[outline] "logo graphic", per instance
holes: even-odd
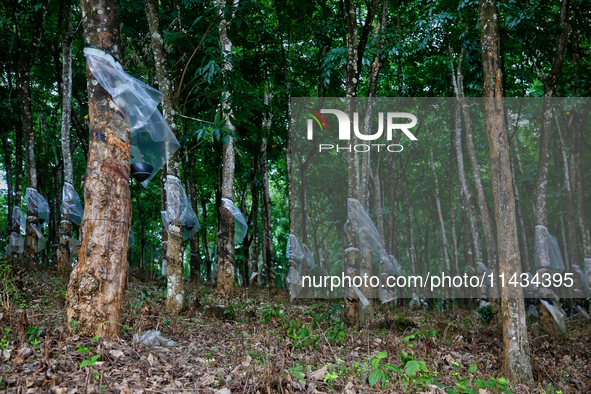
[[[392,141],[392,135],[395,130],[401,130],[411,140],[417,141],[417,138],[408,130],[417,124],[417,119],[415,115],[409,113],[397,112],[388,112],[386,115],[386,137],[388,141]],[[338,135],[340,140],[351,140],[351,124],[349,116],[344,111],[333,109],[320,109],[320,112],[308,107],[303,107],[313,112],[312,117],[316,122],[322,131],[321,119],[327,132],[328,130],[327,122],[321,114],[332,114],[336,116],[339,124],[339,131]],[[359,130],[359,112],[353,112],[353,129],[355,136],[361,140],[368,141],[376,140],[382,136],[384,129],[384,112],[378,112],[378,130],[373,134],[362,134]],[[308,118],[307,125],[307,140],[313,140],[313,120]],[[410,123],[394,123],[394,119],[411,119]]]

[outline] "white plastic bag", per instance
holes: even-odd
[[[537,267],[545,266],[546,262],[549,260],[551,270],[555,273],[560,273],[564,271],[565,267],[557,240],[551,235],[549,233],[546,227],[541,225],[536,225],[536,232],[534,252],[534,256]],[[548,251],[548,255],[544,254],[546,249]]]
[[[563,335],[566,334],[565,317],[566,315],[560,306],[556,305],[556,302],[554,305],[545,300],[541,299],[540,301],[545,308],[550,312],[554,319],[560,331]]]
[[[83,214],[83,210],[80,197],[74,188],[73,185],[65,181],[62,191],[62,197],[61,212],[63,216],[70,215],[72,223],[74,223],[79,226],[80,226]]]
[[[228,198],[222,198],[222,203],[224,208],[231,212],[234,218],[235,224],[235,228],[234,243],[237,244],[241,243],[246,235],[248,228],[247,223],[243,215],[236,205]]]
[[[24,249],[24,239],[20,233],[12,232],[10,236],[8,250],[8,254],[10,255],[23,253]]]
[[[144,345],[149,346],[176,346],[177,344],[176,342],[162,336],[160,331],[153,330],[144,331],[140,337],[136,332],[133,337],[133,342],[138,342]]]
[[[26,188],[26,196],[27,210],[29,213],[37,215],[38,219],[38,225],[40,228],[48,224],[49,218],[50,209],[47,201],[36,189],[32,188]]]
[[[21,208],[17,206],[16,205],[13,209],[12,224],[12,230],[15,231],[19,231],[23,233],[26,233],[26,219],[22,212]]]
[[[188,239],[200,230],[200,226],[197,215],[192,208],[184,188],[178,178],[169,175],[165,186],[167,197],[167,211],[162,211],[161,213],[163,224],[167,231],[168,231],[169,222],[173,222],[182,223],[183,229],[183,238],[184,240]]]
[[[146,188],[148,183],[180,146],[180,145],[170,128],[157,108],[163,94],[157,90],[133,77],[123,70],[122,66],[110,55],[99,49],[93,48],[85,48],[84,51],[90,71],[99,83],[111,96],[120,109],[129,126],[132,148],[132,163],[149,163],[153,168],[151,174],[142,184]]]

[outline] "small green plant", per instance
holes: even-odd
[[[266,306],[266,307],[261,310],[261,320],[260,318],[261,323],[270,323],[273,319],[277,319],[283,318],[285,314],[280,305],[275,306],[269,305]]]
[[[284,327],[287,331],[287,336],[294,341],[294,348],[299,349],[310,346],[315,348],[317,345],[317,343],[320,338],[318,334],[312,334],[311,330],[300,322],[292,319]]]
[[[344,344],[346,337],[347,333],[347,329],[345,326],[344,322],[339,319],[341,318],[337,318],[334,322],[326,331],[326,337],[328,341],[335,342],[339,341],[342,344]]]
[[[76,333],[78,330],[81,324],[82,323],[78,321],[73,318],[72,318],[70,322],[70,326],[73,333]]]
[[[383,388],[389,378],[389,374],[385,371],[388,369],[393,370],[397,370],[397,368],[392,365],[388,364],[381,365],[381,361],[387,357],[387,352],[379,352],[370,362],[372,369],[368,377],[368,380],[371,387],[379,383],[380,387]]]
[[[477,309],[477,313],[479,317],[480,320],[487,324],[490,324],[494,318],[496,312],[491,305],[487,305],[481,307]]]
[[[305,379],[305,374],[303,366],[300,364],[296,364],[295,366],[290,369],[290,371],[295,378],[301,381],[301,383],[304,383],[305,382],[304,377]]]
[[[25,330],[25,334],[29,336],[28,339],[29,342],[35,350],[40,347],[40,344],[44,341],[41,339],[41,335],[45,328],[43,325],[42,327],[38,328],[32,327],[28,327],[26,331]]]
[[[0,341],[0,349],[6,349],[10,348],[11,345],[12,335],[11,336],[12,329],[8,328],[4,328],[4,332],[1,340]]]
[[[90,358],[90,359],[85,360],[84,359],[80,365],[80,368],[85,368],[83,367],[90,366],[90,367],[94,366],[100,357],[100,355],[95,355]]]

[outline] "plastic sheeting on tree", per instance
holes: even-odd
[[[388,276],[395,276],[401,274],[401,268],[399,264],[396,260],[392,260],[390,255],[386,251],[382,238],[373,221],[361,203],[356,199],[348,198],[348,219],[357,223],[353,226],[358,231],[359,243],[364,248],[370,248],[372,256],[372,262],[374,266],[375,272],[379,273],[383,284]],[[394,292],[390,290],[388,286],[379,286],[379,297],[382,303],[386,303],[395,299]]]
[[[561,334],[565,335],[566,333],[565,318],[566,314],[562,309],[556,301],[554,304],[550,304],[547,300],[541,299],[540,301],[544,307],[548,310],[553,317],[557,327],[558,327]]]
[[[42,227],[48,224],[49,218],[50,209],[47,201],[36,189],[32,188],[26,188],[26,194],[27,212],[37,215],[39,227]]]
[[[7,250],[7,255],[22,254],[24,250],[24,239],[22,235],[20,233],[12,232],[9,239],[9,244]]]
[[[306,244],[302,244],[301,246],[303,250],[306,261],[306,265],[309,273],[312,269],[316,268],[316,265],[313,253],[310,249]]]
[[[537,268],[543,266],[540,262],[546,258],[549,258],[550,268],[554,273],[560,273],[564,271],[565,267],[557,240],[551,235],[549,233],[546,227],[541,225],[536,225],[535,251],[534,255]],[[545,242],[547,243],[548,256],[542,256],[541,254],[546,245],[541,244]]]
[[[288,239],[286,257],[289,259],[290,263],[289,273],[287,277],[287,281],[291,300],[298,296],[302,288],[301,273],[302,275],[302,267],[305,257],[305,253],[300,243],[295,235],[291,234]]]
[[[236,206],[231,199],[227,198],[222,198],[222,202],[224,207],[231,212],[234,218],[235,224],[235,228],[234,243],[237,244],[241,243],[246,235],[248,228],[247,223],[243,215],[240,210]]]
[[[132,149],[131,154],[133,163],[146,163],[151,165],[153,169],[150,175],[142,184],[146,188],[148,183],[160,169],[176,151],[181,146],[157,107],[162,98],[163,93],[129,75],[115,58],[100,49],[86,47],[84,51],[90,71],[99,83],[111,96],[120,109],[129,126]]]
[[[18,229],[23,233],[26,233],[26,219],[20,207],[16,206],[13,208],[12,225],[12,230],[14,231]]]
[[[161,212],[164,227],[165,227],[168,232],[169,222],[173,222],[178,224],[182,224],[183,228],[183,238],[184,240],[188,239],[200,230],[200,226],[197,215],[192,208],[184,188],[177,177],[168,175],[165,187],[167,196],[167,210]]]
[[[77,225],[80,226],[83,214],[83,210],[80,198],[73,185],[65,181],[62,191],[62,197],[61,212],[62,216],[70,215],[70,220]]]
[[[589,279],[587,275],[581,269],[579,265],[573,263],[572,267],[573,271],[580,277],[582,289],[585,292],[589,290]]]

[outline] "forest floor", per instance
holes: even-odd
[[[338,318],[340,303],[327,300],[297,300],[290,303],[288,294],[281,292],[239,290],[232,300],[219,299],[212,285],[189,283],[190,307],[181,317],[165,314],[165,281],[142,283],[130,276],[126,292],[122,335],[120,339],[82,337],[67,332],[65,325],[65,297],[66,283],[49,272],[36,272],[11,280],[12,291],[9,298],[4,294],[0,312],[0,388],[7,393],[234,393],[403,393],[563,393],[583,393],[591,390],[591,322],[574,318],[567,321],[568,339],[554,340],[549,334],[530,340],[533,358],[535,385],[516,386],[502,378],[501,371],[502,335],[497,313],[489,324],[483,322],[483,313],[457,308],[442,313],[431,310],[412,311],[400,306],[385,306],[378,310],[375,322],[360,331],[348,330]],[[175,342],[149,345],[133,340],[135,334],[144,334],[150,329]]]

